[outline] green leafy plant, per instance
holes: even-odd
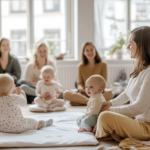
[[[122,32],[119,32],[119,36],[115,38],[117,39],[116,40],[114,44],[110,47],[111,51],[110,50],[109,55],[113,55],[117,50],[120,50],[121,51],[123,47],[123,46],[127,44],[127,40],[129,36],[129,32],[128,30],[127,34],[123,34]],[[118,29],[117,25],[114,24],[112,27],[115,31],[117,34]],[[115,35],[116,37],[116,34]]]
[[[120,34],[115,43],[115,45],[114,43],[111,47],[111,52],[110,50],[109,54],[112,55],[118,50],[121,50],[126,43],[126,41],[125,37],[121,32]]]
[[[54,42],[52,41],[48,41],[49,48],[49,52],[54,58],[55,54],[56,46]]]

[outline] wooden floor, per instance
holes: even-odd
[[[9,150],[15,149],[20,150],[94,150],[101,145],[102,146],[107,147],[118,146],[118,143],[114,141],[99,141],[99,145],[95,146],[83,146],[67,147],[59,147],[43,148],[2,148],[6,150],[6,149]],[[70,106],[67,101],[66,106],[67,104],[67,110],[65,111],[70,112],[85,112],[85,110],[86,106]],[[21,108],[22,110],[23,115],[26,116],[40,115],[47,114],[45,113],[37,113],[31,112],[28,110],[28,106],[30,106],[29,105],[25,106]],[[59,113],[58,111],[57,113]]]

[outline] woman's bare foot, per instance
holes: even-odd
[[[70,105],[75,106],[86,106],[86,104],[83,104],[74,102],[70,102]]]
[[[33,100],[31,104],[35,104],[35,102]]]

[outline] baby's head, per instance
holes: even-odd
[[[55,76],[53,67],[51,66],[45,65],[47,66],[45,66],[41,69],[41,73],[40,78],[42,78],[44,81],[44,83],[50,83],[51,81],[54,77]]]
[[[86,92],[90,97],[98,93],[102,93],[104,90],[106,86],[106,83],[104,78],[100,75],[93,75],[89,77],[86,81]]]
[[[14,87],[14,79],[8,74],[0,74],[0,97],[9,95],[13,89]]]

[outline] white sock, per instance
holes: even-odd
[[[38,121],[42,124],[42,127],[46,127],[47,123],[43,120]]]
[[[46,126],[51,126],[53,123],[53,119],[48,119],[50,120],[44,121],[46,122]]]

